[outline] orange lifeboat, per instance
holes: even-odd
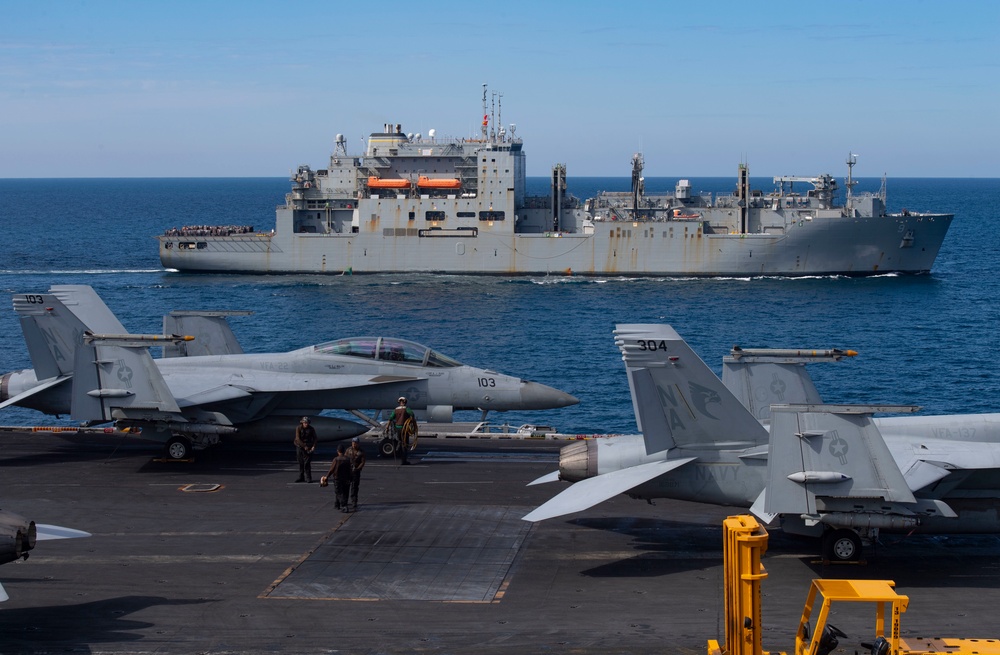
[[[381,178],[373,176],[368,177],[368,184],[369,188],[386,189],[400,189],[409,188],[411,184],[409,180],[405,179]]]
[[[438,189],[458,189],[462,186],[460,180],[452,178],[430,178],[426,176],[419,176],[417,186],[421,188]]]

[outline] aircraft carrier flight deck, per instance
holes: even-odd
[[[27,561],[0,567],[0,579],[11,598],[0,606],[0,653],[482,653],[704,653],[708,638],[723,638],[722,519],[741,510],[670,501],[650,505],[621,496],[583,512],[531,525],[519,518],[564,488],[564,483],[524,485],[557,467],[560,441],[421,440],[407,467],[375,455],[375,444],[369,440],[358,511],[346,515],[334,509],[334,488],[293,482],[298,474],[293,448],[218,449],[201,452],[191,463],[158,461],[156,445],[96,440],[68,441],[49,434],[4,434],[2,506],[34,520],[89,531],[91,538],[40,542]],[[1000,537],[993,535],[886,537],[864,564],[830,565],[818,560],[816,543],[773,530],[764,562],[769,576],[763,583],[764,649],[792,651],[798,619],[811,578],[888,578],[910,599],[903,632],[970,637],[1000,637],[994,608],[1000,604]],[[334,447],[325,443],[313,463],[314,481],[327,470]],[[850,654],[871,636],[849,633],[840,650]]]

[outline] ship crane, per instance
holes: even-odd
[[[794,193],[794,183],[798,182],[811,184],[815,188],[817,192],[829,192],[836,189],[836,184],[829,175],[824,174],[814,177],[792,176],[778,176],[773,178],[774,183],[780,184],[780,194],[785,196],[785,183],[789,183],[789,193]]]

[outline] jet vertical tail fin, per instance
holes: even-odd
[[[75,348],[82,342],[84,332],[88,330],[105,333],[125,333],[125,329],[111,311],[91,287],[84,285],[55,285],[45,294],[15,294],[13,298],[14,310],[18,315],[37,380],[69,375],[73,372]]]
[[[163,317],[163,334],[181,334],[194,336],[194,340],[168,344],[163,347],[163,358],[192,356],[241,354],[244,352],[230,326],[227,320],[227,316],[239,316],[252,315],[252,311],[174,311]]]
[[[698,447],[740,448],[761,445],[768,441],[767,431],[725,386],[670,325],[654,324],[623,324],[616,327],[615,338],[626,365],[635,414],[649,454],[671,448]]]
[[[817,362],[836,361],[857,355],[856,351],[837,349],[812,350],[772,349],[744,349],[737,346],[723,360],[723,383],[741,402],[758,421],[768,421],[771,417],[770,405],[775,404],[820,404],[822,400],[805,365]]]

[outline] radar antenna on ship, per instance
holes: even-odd
[[[347,158],[346,141],[346,137],[342,134],[336,134],[335,141],[335,148],[334,157],[342,156]]]

